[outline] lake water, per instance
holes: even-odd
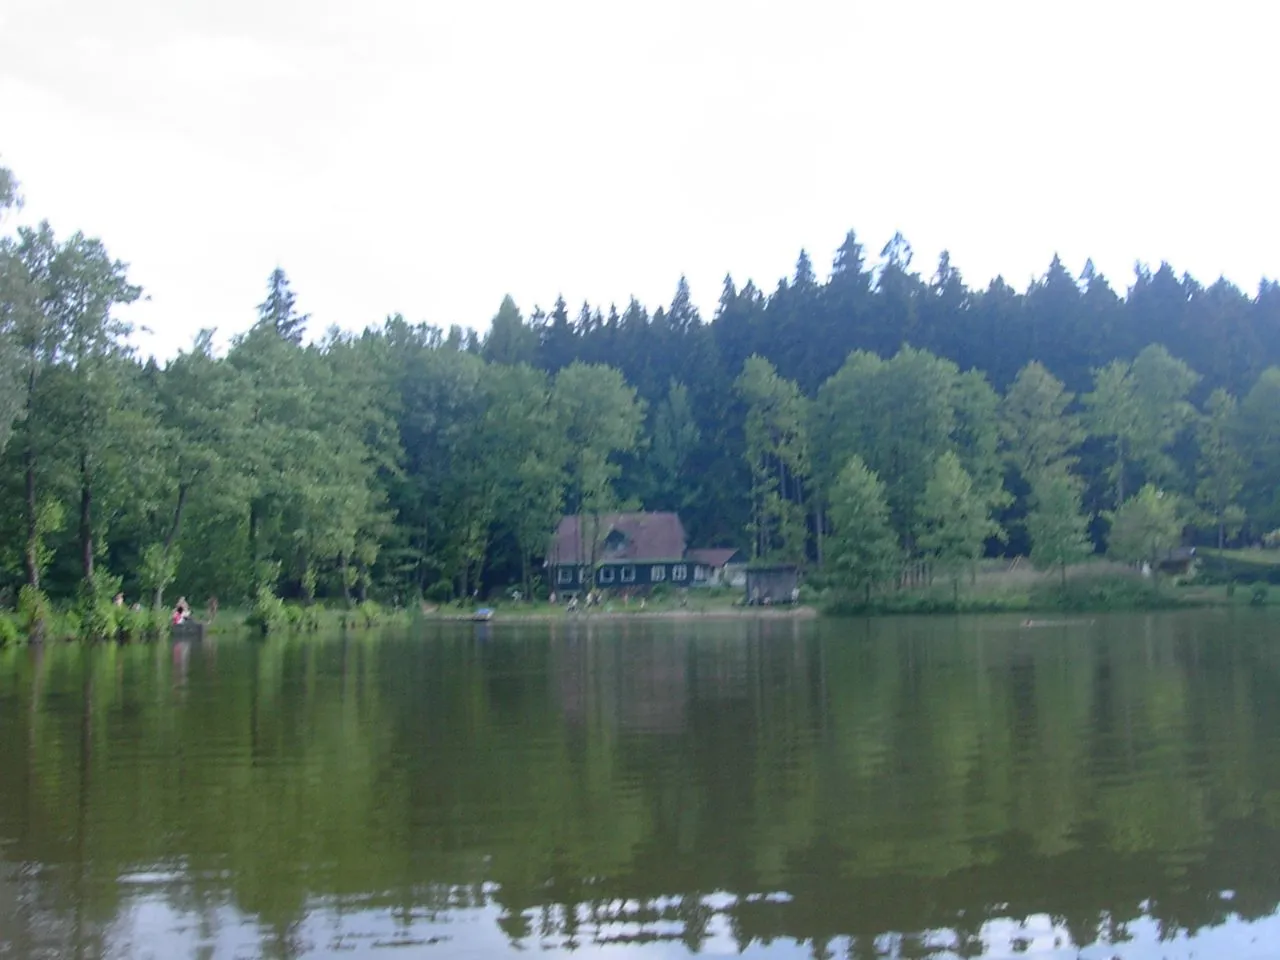
[[[638,960],[706,955],[854,958],[1248,958],[1280,954],[1280,621],[1260,610],[1126,616],[1026,628],[1016,618],[443,626],[381,636],[115,648],[66,646],[0,651],[0,957],[580,956]]]

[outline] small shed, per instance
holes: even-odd
[[[748,566],[746,570],[746,600],[749,605],[769,605],[795,602],[798,594],[799,580],[799,568],[794,565],[775,565],[773,566]]]
[[[738,548],[703,548],[688,550],[688,558],[702,568],[703,575],[699,581],[699,585],[744,587],[745,583],[744,571],[746,559]]]

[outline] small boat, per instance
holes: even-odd
[[[207,627],[207,623],[193,620],[186,620],[171,626],[171,637],[175,640],[203,640]]]
[[[486,622],[492,619],[494,612],[491,608],[480,608],[472,615],[471,620],[479,622]]]

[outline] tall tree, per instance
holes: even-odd
[[[1026,520],[1027,530],[1032,542],[1031,561],[1040,569],[1059,569],[1064,585],[1067,566],[1081,561],[1093,553],[1093,547],[1088,535],[1089,518],[1083,514],[1079,481],[1060,464],[1036,471],[1032,482],[1031,507]]]
[[[1111,525],[1108,540],[1108,555],[1125,562],[1155,562],[1180,545],[1183,531],[1182,501],[1176,495],[1162,490],[1151,484],[1146,484],[1137,493],[1109,515]]]
[[[513,298],[509,295],[504,297],[497,313],[492,319],[490,328],[483,341],[482,354],[485,359],[491,362],[506,364],[531,364],[536,360],[538,345],[537,331],[525,323]]]
[[[568,510],[582,517],[580,525],[584,540],[580,545],[580,558],[590,558],[593,571],[601,515],[618,507],[614,484],[620,474],[618,455],[633,451],[640,437],[644,411],[634,389],[627,384],[618,371],[607,367],[574,363],[560,371],[555,378],[552,391],[552,407],[564,432],[566,457],[565,469]]]
[[[1176,481],[1178,471],[1168,452],[1182,430],[1194,421],[1195,411],[1186,398],[1200,378],[1186,364],[1170,355],[1162,346],[1153,344],[1144,348],[1131,364],[1117,360],[1096,371],[1094,390],[1085,397],[1091,431],[1110,442],[1114,454],[1109,474],[1118,504],[1125,500],[1128,480],[1136,467],[1149,482]]]
[[[1001,406],[1000,430],[1007,458],[1030,484],[1042,473],[1050,468],[1072,466],[1071,451],[1084,440],[1085,434],[1077,416],[1069,412],[1073,396],[1040,362],[1033,361],[1022,368],[1006,393]]]
[[[937,569],[952,578],[954,599],[958,602],[960,578],[965,569],[970,568],[982,555],[986,540],[1000,533],[1000,529],[991,516],[989,507],[983,496],[974,488],[973,482],[955,452],[948,451],[937,460],[933,473],[926,487],[921,507],[923,527],[919,537],[919,547],[924,556],[931,560]]]
[[[1237,501],[1243,487],[1244,460],[1237,446],[1237,404],[1234,397],[1222,387],[1210,393],[1203,418],[1199,421],[1197,433],[1198,447],[1196,500],[1215,528],[1218,548],[1223,549],[1228,538],[1236,533],[1246,518]]]
[[[830,494],[829,513],[832,525],[830,552],[831,567],[843,588],[869,602],[872,588],[888,580],[894,575],[901,556],[900,546],[891,526],[885,486],[857,455],[853,455],[840,472]]]
[[[301,343],[309,316],[298,312],[296,306],[296,299],[285,271],[278,267],[273,270],[268,279],[268,291],[266,299],[258,306],[258,318],[260,323],[272,327],[280,337],[294,344]]]
[[[753,356],[748,359],[736,384],[736,391],[747,407],[745,431],[747,461],[751,470],[753,558],[802,563],[805,553],[804,484],[809,474],[808,414],[805,400],[794,383],[779,377],[773,365],[761,357]]]
[[[21,314],[32,309],[27,272],[11,238],[0,238],[0,454],[4,451],[11,435],[14,423],[23,413],[23,372],[24,360],[19,331],[24,322]],[[0,224],[9,211],[19,206],[21,201],[18,183],[9,169],[0,165]]]

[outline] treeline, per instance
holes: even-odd
[[[727,279],[714,319],[701,318],[682,279],[670,307],[569,311],[564,301],[524,317],[508,297],[485,336],[391,318],[359,335],[331,331],[311,344],[284,271],[273,272],[255,324],[217,356],[210,331],[165,365],[136,356],[117,310],[142,294],[100,242],[80,235],[59,239],[45,223],[0,240],[0,573],[11,592],[24,583],[66,596],[83,584],[139,595],[158,603],[171,583],[188,595],[241,599],[262,588],[297,597],[449,597],[518,584],[533,590],[542,551],[560,513],[629,507],[679,511],[695,545],[741,545],[758,559],[802,562],[861,590],[888,580],[904,558],[926,558],[955,574],[983,552],[1029,553],[1046,566],[1061,566],[1101,547],[1130,560],[1152,558],[1188,534],[1216,542],[1262,536],[1280,521],[1280,285],[1266,282],[1252,299],[1222,280],[1206,288],[1166,267],[1139,273],[1124,299],[1090,268],[1077,280],[1057,261],[1023,294],[1001,281],[971,292],[944,255],[932,280],[913,272],[909,247],[896,236],[871,268],[851,232],[822,284],[806,256],[770,296]],[[4,171],[0,203],[17,203],[17,183]]]

